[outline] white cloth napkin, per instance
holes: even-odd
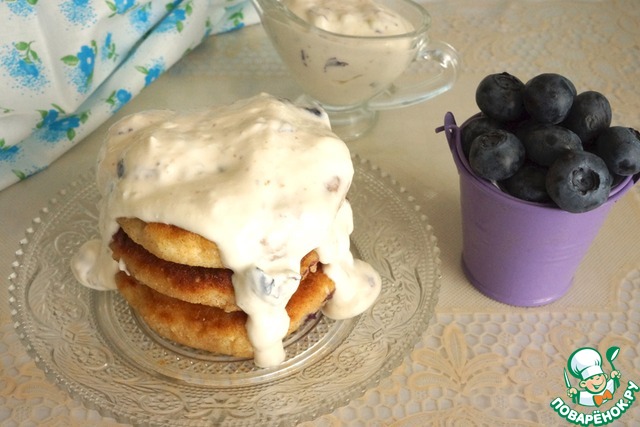
[[[105,121],[183,56],[210,35],[225,32],[258,22],[258,16],[249,0],[0,0],[0,190],[43,169]]]

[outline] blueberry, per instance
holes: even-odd
[[[550,198],[546,189],[546,179],[547,169],[530,162],[526,162],[515,174],[499,183],[500,188],[507,193],[520,199],[532,202],[545,203],[549,202]]]
[[[598,154],[604,161],[611,172],[618,175],[626,176],[636,174],[640,172],[640,134],[636,129],[620,126],[613,126],[602,131],[599,135],[596,141],[596,149]]]
[[[570,130],[558,125],[539,125],[537,126],[531,126],[523,131],[518,135],[525,147],[528,158],[534,162],[542,166],[550,166],[558,157],[562,153],[569,150],[583,150],[582,143],[579,137]]]
[[[491,74],[485,77],[478,85],[476,91],[476,103],[482,112],[493,119],[504,122],[516,121],[522,119],[525,115],[522,93],[525,84],[516,77],[506,72],[497,74]]]
[[[529,115],[540,123],[557,124],[563,121],[567,115],[573,103],[576,93],[576,89],[573,83],[568,79],[561,75],[553,73],[545,73],[534,77],[526,83],[523,92],[523,99],[525,108]]]
[[[259,267],[255,267],[248,272],[251,285],[251,291],[264,300],[268,298],[274,300],[278,300],[289,285],[286,284],[291,281],[298,282],[302,279],[298,273],[293,271],[282,274],[277,274],[273,276],[267,273]]]
[[[626,179],[628,177],[615,174],[612,173],[612,188],[614,188]]]
[[[525,120],[515,123],[512,128],[512,132],[522,141],[522,139],[532,128],[540,126],[541,124],[534,120],[530,118]]]
[[[612,118],[612,113],[610,104],[606,97],[600,93],[595,91],[586,91],[577,95],[570,111],[562,124],[580,137],[584,145],[589,145],[595,140],[600,132],[610,126]]]
[[[472,169],[479,176],[489,180],[499,181],[507,178],[514,174],[522,165],[525,160],[525,151],[524,147],[518,138],[512,133],[502,130],[495,130],[483,134],[475,138],[471,146],[469,157],[469,162]]]
[[[302,107],[309,112],[318,117],[322,117],[323,116],[323,112],[317,107]]]
[[[462,148],[465,155],[468,158],[471,145],[474,139],[481,134],[494,130],[500,129],[504,126],[500,122],[487,116],[481,116],[466,123],[461,129],[461,138]]]
[[[585,151],[567,151],[558,158],[549,168],[546,179],[546,187],[550,197],[560,208],[573,213],[585,212],[596,208],[604,203],[609,196],[612,178],[603,160],[595,154]]]
[[[125,174],[125,170],[124,159],[119,159],[117,163],[117,177],[119,178],[123,178]]]

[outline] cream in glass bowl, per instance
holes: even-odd
[[[318,103],[329,115],[334,131],[345,140],[352,140],[364,134],[374,124],[378,110],[401,107],[424,101],[452,88],[457,75],[459,59],[455,50],[446,43],[429,39],[428,32],[431,22],[430,14],[421,6],[410,0],[302,0],[253,0],[264,27],[273,45],[292,75],[305,93],[299,102]],[[419,70],[409,76],[408,68],[415,67]],[[431,65],[428,71],[421,71],[421,65]]]

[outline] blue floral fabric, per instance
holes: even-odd
[[[105,121],[183,56],[210,35],[225,32],[258,22],[258,18],[249,0],[0,0],[0,190],[43,169]]]

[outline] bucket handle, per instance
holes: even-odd
[[[444,119],[444,125],[437,128],[435,130],[436,133],[446,132],[447,141],[448,141],[450,149],[453,150],[455,146],[455,140],[458,133],[460,129],[457,125],[454,115],[450,112],[446,112]]]
[[[447,112],[444,118],[444,125],[435,129],[435,133],[445,132],[450,151],[452,152],[453,159],[458,171],[465,169],[470,171],[470,168],[465,159],[461,149],[456,142],[461,131],[460,127],[457,124],[453,113]]]

